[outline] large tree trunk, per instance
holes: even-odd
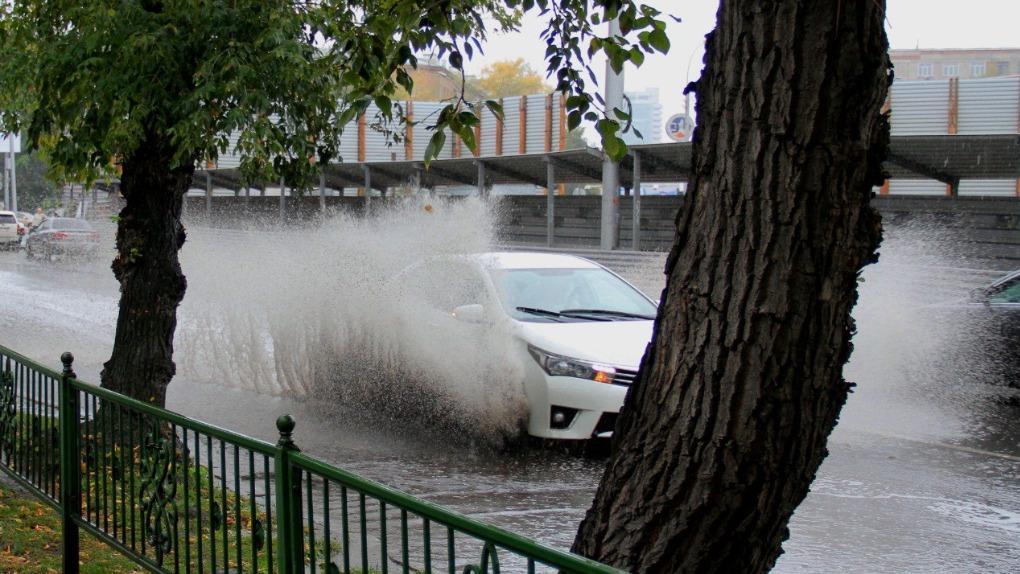
[[[618,423],[612,455],[592,507],[579,530],[573,550],[635,572],[763,573],[773,566],[788,535],[787,522],[808,491],[850,387],[841,372],[849,356],[854,325],[851,316],[860,268],[873,261],[881,233],[880,218],[869,204],[873,186],[882,182],[881,164],[887,149],[888,127],[881,110],[890,83],[883,1],[723,0],[716,29],[708,38],[705,71],[696,86],[698,127],[693,142],[693,171],[686,203],[678,217],[676,241],[666,266],[667,280],[652,341]]]
[[[121,296],[112,357],[104,365],[101,377],[103,387],[161,406],[165,405],[166,389],[175,372],[175,365],[172,359],[177,308],[186,291],[186,280],[179,265],[178,252],[185,240],[184,228],[180,220],[183,197],[190,185],[194,168],[192,161],[174,168],[171,148],[157,135],[147,134],[146,140],[122,165],[121,188],[126,203],[118,219],[117,252],[112,268],[121,286]]]

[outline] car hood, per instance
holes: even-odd
[[[548,352],[564,356],[636,370],[640,363],[646,347],[651,338],[654,321],[648,320],[629,320],[627,321],[586,321],[563,323],[552,323],[515,321],[518,336],[527,343]]]

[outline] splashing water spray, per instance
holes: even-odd
[[[424,282],[412,280],[407,271],[436,258],[490,250],[494,242],[497,204],[477,198],[442,200],[411,197],[369,219],[340,215],[307,228],[236,231],[192,227],[181,261],[189,276],[189,290],[181,309],[182,320],[176,339],[179,373],[191,379],[243,386],[258,393],[287,395],[311,400],[346,419],[388,419],[397,425],[415,423],[444,428],[495,441],[517,434],[525,408],[521,369],[511,352],[511,334],[498,328],[481,329],[455,321],[435,321],[433,300],[462,287],[449,277]]]

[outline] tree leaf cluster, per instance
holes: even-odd
[[[241,155],[241,171],[246,184],[283,179],[299,189],[312,183],[319,163],[340,160],[340,137],[373,103],[378,115],[365,121],[398,141],[406,111],[395,101],[398,89],[413,92],[413,79],[407,70],[417,66],[419,54],[432,54],[462,73],[464,61],[482,50],[487,30],[514,28],[523,11],[536,9],[549,17],[547,63],[559,91],[567,94],[571,130],[585,117],[593,121],[600,118],[583,76],[594,53],[603,51],[616,66],[642,62],[644,52],[666,50],[657,10],[625,0],[596,0],[591,8],[585,0],[357,0],[284,1],[118,0],[31,0],[0,5],[0,120],[5,130],[21,130],[29,147],[44,147],[55,169],[72,178],[94,180],[137,151],[142,142],[160,141],[158,152],[178,166],[213,162],[229,149]],[[467,102],[462,95],[438,113],[425,161],[438,156],[448,131],[456,134],[472,149],[482,107],[502,116],[498,102]],[[618,119],[602,117],[598,125],[610,156],[622,156]],[[624,35],[610,38],[595,37],[592,26],[619,15]]]

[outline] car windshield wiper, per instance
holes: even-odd
[[[561,316],[575,316],[582,315],[605,316],[637,319],[650,320],[655,320],[654,316],[649,315],[632,313],[621,311],[598,309],[565,309],[559,312]]]
[[[557,312],[538,308],[518,306],[516,310],[521,312],[551,318],[561,322],[561,314]]]

